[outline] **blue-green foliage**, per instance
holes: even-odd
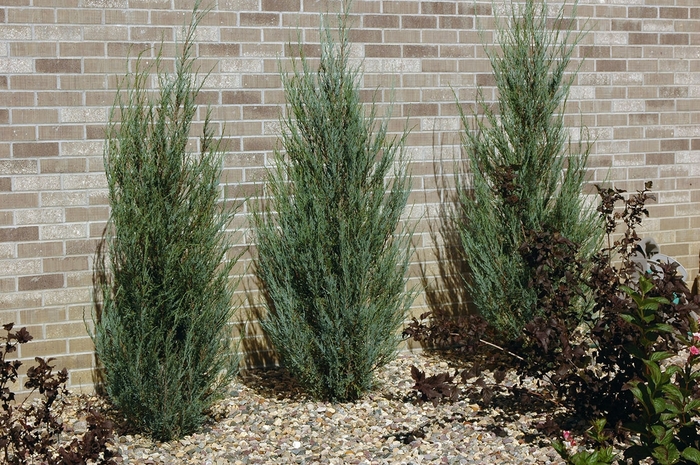
[[[104,368],[104,387],[111,400],[134,426],[160,441],[193,433],[206,418],[206,411],[222,394],[237,370],[238,360],[231,342],[232,286],[229,275],[235,260],[226,260],[228,242],[225,230],[234,212],[219,200],[222,155],[207,116],[199,143],[199,153],[187,153],[191,126],[197,108],[195,100],[200,89],[193,67],[193,34],[201,15],[196,9],[173,75],[164,73],[160,53],[156,62],[158,90],[149,90],[152,68],[140,66],[123,81],[113,112],[107,136],[105,159],[111,214],[105,235],[104,248],[97,258],[98,293],[103,301],[96,314],[94,340],[98,358]]]
[[[309,393],[319,398],[352,401],[371,388],[374,370],[385,364],[394,356],[399,340],[398,330],[412,302],[413,294],[406,291],[406,276],[411,252],[409,231],[399,223],[409,195],[410,181],[402,154],[405,135],[398,139],[387,138],[387,120],[376,120],[374,104],[368,116],[360,99],[360,70],[350,64],[350,46],[345,16],[340,18],[338,44],[328,26],[321,30],[321,54],[319,69],[314,73],[308,60],[303,54],[290,75],[282,73],[289,112],[283,120],[282,151],[276,152],[275,166],[269,173],[266,200],[254,215],[257,251],[256,274],[265,297],[267,314],[261,324],[284,364]]]
[[[471,272],[467,281],[476,307],[498,331],[512,338],[520,336],[525,325],[539,314],[536,286],[531,283],[535,270],[530,268],[518,251],[530,233],[558,233],[578,246],[582,262],[596,251],[603,231],[592,209],[586,207],[582,193],[585,180],[588,143],[573,148],[568,145],[568,130],[564,125],[564,108],[574,74],[565,75],[575,43],[570,40],[572,24],[561,15],[548,18],[546,2],[529,0],[522,4],[511,3],[511,16],[506,24],[501,23],[497,31],[498,50],[488,50],[498,91],[498,105],[491,106],[480,96],[478,106],[482,113],[471,118],[460,109],[463,125],[463,147],[468,159],[467,171],[460,173],[458,185],[459,206],[458,227],[465,256]]]

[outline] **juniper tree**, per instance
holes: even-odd
[[[203,83],[198,83],[193,58],[195,28],[203,15],[195,9],[191,25],[187,31],[181,54],[175,59],[175,73],[166,73],[161,50],[154,65],[144,66],[140,58],[136,71],[127,75],[121,84],[108,127],[104,160],[109,189],[111,212],[104,239],[104,251],[97,256],[98,293],[102,300],[95,319],[94,341],[98,359],[104,367],[104,386],[109,397],[130,423],[158,440],[167,440],[192,433],[204,422],[208,409],[225,391],[238,365],[229,324],[233,312],[232,301],[233,286],[229,276],[236,259],[227,260],[228,238],[225,230],[236,210],[221,202],[219,182],[222,168],[222,151],[207,112],[196,153],[188,152],[193,119],[197,109],[195,101]],[[154,66],[157,76],[157,89],[149,89]]]
[[[523,327],[540,312],[537,290],[531,283],[536,270],[523,259],[520,248],[531,234],[559,234],[576,245],[578,257],[585,262],[598,245],[602,232],[594,211],[587,207],[583,193],[590,144],[584,136],[578,144],[572,143],[564,123],[565,105],[576,73],[567,73],[573,51],[582,34],[573,34],[576,19],[564,17],[563,8],[553,17],[549,17],[547,2],[527,0],[522,4],[511,3],[511,14],[508,22],[497,21],[497,48],[486,50],[492,66],[498,94],[497,105],[489,106],[480,90],[477,104],[480,114],[467,115],[459,106],[463,127],[462,145],[467,157],[467,169],[460,172],[458,184],[460,234],[464,253],[470,269],[467,284],[480,313],[503,334],[515,338],[522,334]],[[575,317],[566,323],[574,327],[578,322]]]
[[[294,60],[292,74],[281,72],[287,101],[287,114],[282,119],[281,150],[275,151],[275,166],[268,172],[267,189],[268,197],[253,215],[257,249],[256,274],[266,302],[266,315],[261,324],[282,362],[309,393],[318,398],[336,400],[354,400],[371,388],[374,370],[392,360],[399,341],[398,331],[413,300],[413,294],[406,291],[406,277],[411,253],[410,232],[400,221],[409,195],[410,182],[403,150],[406,133],[396,139],[387,136],[387,119],[376,119],[376,108],[373,102],[368,115],[360,98],[360,70],[351,64],[346,15],[340,17],[337,44],[328,25],[321,28],[321,53],[318,71],[312,71],[310,61],[302,53],[299,60]]]

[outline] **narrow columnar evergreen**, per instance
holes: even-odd
[[[373,372],[393,358],[400,339],[398,332],[413,299],[413,292],[406,292],[406,277],[411,253],[410,232],[400,221],[409,195],[410,183],[403,151],[406,133],[397,139],[387,136],[387,119],[376,119],[374,103],[368,115],[360,98],[360,70],[349,62],[351,49],[345,15],[339,18],[337,43],[329,26],[322,27],[320,65],[315,73],[303,53],[290,74],[281,73],[289,109],[282,121],[282,150],[275,153],[275,167],[270,170],[267,183],[268,198],[254,214],[257,251],[256,273],[266,300],[266,315],[262,325],[283,363],[310,394],[318,398],[342,401],[356,399],[372,387]]]
[[[111,211],[102,251],[96,259],[97,294],[101,295],[101,303],[97,308],[93,338],[98,359],[104,367],[104,387],[111,400],[133,425],[158,440],[168,440],[192,433],[204,422],[208,408],[223,394],[232,377],[237,373],[238,361],[231,330],[233,284],[228,276],[236,260],[227,260],[228,240],[225,230],[235,210],[220,201],[221,151],[207,114],[197,153],[189,153],[191,126],[197,107],[195,100],[201,87],[193,69],[194,31],[203,14],[195,9],[192,22],[186,34],[181,55],[175,61],[175,74],[165,72],[161,54],[152,66],[145,66],[140,59],[138,69],[123,80],[110,118],[104,159],[109,188]],[[151,90],[153,65],[157,72],[157,88]]]
[[[548,16],[548,3],[535,0],[527,0],[522,4],[510,3],[510,17],[498,21],[496,40],[499,46],[487,51],[492,66],[498,93],[497,106],[488,105],[480,92],[477,104],[480,114],[467,115],[460,109],[464,129],[462,143],[468,162],[467,169],[459,174],[458,190],[461,209],[459,226],[464,253],[470,269],[467,283],[476,306],[486,319],[504,334],[515,337],[520,335],[525,324],[538,314],[537,292],[529,283],[535,272],[524,260],[518,250],[531,232],[559,233],[579,246],[579,253],[584,261],[596,250],[603,232],[594,210],[588,208],[582,194],[590,143],[570,144],[568,129],[564,126],[564,108],[575,74],[566,72],[573,50],[581,35],[571,33],[576,20],[564,18],[563,8],[553,17]]]

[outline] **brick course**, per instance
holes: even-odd
[[[149,61],[163,39],[165,56],[174,55],[174,39],[189,16],[191,1],[125,0],[14,0],[0,5],[0,321],[28,325],[36,340],[20,351],[21,357],[51,356],[72,369],[71,386],[90,385],[91,345],[83,324],[83,310],[91,309],[91,278],[93,255],[108,216],[102,149],[105,125],[120,77],[140,53]],[[580,123],[586,125],[595,140],[589,163],[591,182],[610,181],[633,192],[652,179],[658,198],[644,232],[659,239],[663,253],[676,256],[694,277],[698,270],[700,211],[700,8],[691,0],[617,0],[608,6],[596,0],[579,0],[577,25],[588,30],[573,55],[576,66],[583,59],[568,102],[566,119],[576,139]],[[375,94],[382,111],[394,97],[392,131],[398,134],[407,123],[412,129],[408,141],[414,178],[413,210],[408,220],[419,220],[412,281],[418,283],[418,264],[433,273],[436,269],[434,245],[428,225],[439,220],[440,186],[451,181],[452,161],[459,155],[459,121],[453,91],[469,113],[479,84],[488,100],[494,97],[492,72],[481,42],[494,43],[491,1],[356,0],[351,18],[354,56],[364,65],[363,94],[369,100]],[[221,0],[202,22],[196,49],[203,72],[212,70],[199,101],[210,105],[215,125],[225,128],[226,161],[223,180],[227,197],[234,200],[257,194],[278,139],[280,114],[284,106],[278,64],[289,70],[289,58],[297,53],[297,33],[302,35],[304,54],[317,57],[319,14],[338,9],[339,1],[261,0]],[[245,215],[233,221],[244,229],[239,244],[248,244]],[[236,294],[241,298],[256,287],[247,279]],[[425,298],[416,299],[415,313],[423,312]],[[244,270],[251,258],[248,252],[236,270]]]

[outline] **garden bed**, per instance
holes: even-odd
[[[401,353],[398,358],[379,371],[377,388],[357,402],[337,404],[315,401],[305,396],[284,371],[279,369],[249,371],[238,377],[231,387],[230,395],[214,407],[214,420],[197,433],[177,441],[158,443],[136,434],[116,433],[110,448],[116,451],[117,462],[134,464],[315,464],[559,464],[564,463],[536,428],[536,424],[544,420],[545,410],[527,412],[519,411],[515,401],[510,406],[507,397],[500,397],[488,406],[483,406],[463,392],[457,402],[424,403],[412,389],[411,366],[415,366],[429,376],[454,369],[441,357],[423,353]],[[86,424],[69,408],[63,413],[67,429],[79,432]],[[502,384],[514,383],[510,373]],[[84,396],[75,406],[88,399]]]

